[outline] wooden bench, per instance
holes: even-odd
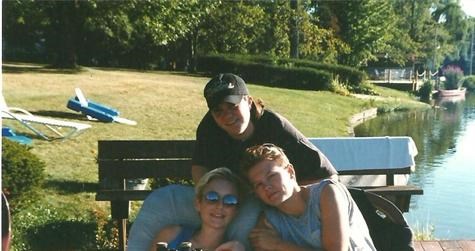
[[[191,158],[194,147],[194,140],[104,140],[98,142],[98,158],[99,188],[96,195],[96,201],[110,201],[111,205],[111,217],[119,222],[119,246],[120,250],[126,250],[127,231],[126,227],[129,216],[129,209],[130,201],[143,201],[151,192],[151,190],[126,190],[126,180],[137,178],[168,178],[187,179],[191,180]],[[385,187],[369,188],[376,193],[388,197],[392,196],[395,203],[400,203],[398,208],[408,208],[409,199],[412,194],[422,194],[422,190],[416,187],[410,186],[383,186]],[[388,174],[389,178],[393,174],[401,173],[401,171],[394,170],[387,172],[370,170],[369,174]],[[363,175],[368,173],[368,171],[348,170],[339,170],[345,174],[354,174]]]

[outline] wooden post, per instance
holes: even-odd
[[[111,201],[111,215],[113,219],[117,220],[118,224],[119,238],[119,250],[124,251],[126,251],[127,229],[127,222],[129,211],[129,201]]]
[[[392,174],[386,174],[386,185],[389,186],[393,186],[395,182],[394,181],[394,174],[390,173]]]
[[[391,82],[391,70],[389,67],[388,72],[388,84],[392,83]]]

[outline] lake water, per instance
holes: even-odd
[[[379,116],[355,128],[355,135],[360,136],[411,136],[416,144],[419,153],[416,157],[416,171],[411,174],[409,182],[423,188],[425,194],[412,196],[409,212],[405,216],[412,228],[417,231],[427,233],[432,231],[432,236],[438,239],[475,239],[475,94],[467,97],[464,101],[435,103],[441,108],[423,112],[398,113]]]

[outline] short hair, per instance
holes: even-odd
[[[240,172],[242,176],[248,179],[248,173],[251,168],[260,162],[264,160],[268,160],[275,161],[279,162],[280,165],[284,167],[290,164],[290,163],[282,148],[270,143],[264,143],[266,144],[257,145],[247,148],[244,152],[241,158],[240,167]]]
[[[243,190],[242,192],[241,183],[241,179],[236,175],[229,169],[225,167],[221,167],[212,170],[206,173],[202,176],[198,182],[195,187],[196,199],[197,197],[199,201],[203,198],[204,188],[213,180],[218,179],[222,179],[228,181],[234,185],[236,189],[238,194],[238,198],[242,198]]]

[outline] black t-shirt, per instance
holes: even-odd
[[[272,143],[282,148],[295,169],[298,181],[324,178],[338,173],[328,159],[300,132],[286,119],[280,115],[269,110],[265,109],[261,118],[254,122],[254,131],[251,137],[244,141],[234,139],[230,136],[216,124],[210,112],[207,113],[200,123],[197,130],[195,150],[191,164],[203,166],[210,170],[220,167],[227,167],[237,173],[239,170],[239,159],[246,148],[259,144],[268,143]]]

